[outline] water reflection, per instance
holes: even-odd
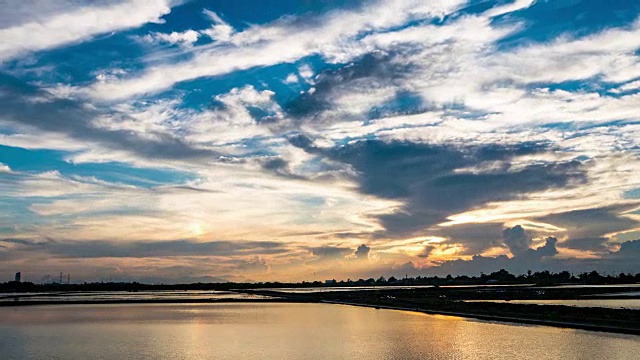
[[[131,300],[178,300],[182,301],[195,300],[247,299],[264,298],[269,298],[266,296],[256,295],[226,291],[217,291],[209,290],[205,291],[197,290],[159,290],[157,291],[141,291],[137,292],[121,291],[72,292],[42,293],[0,293],[0,302],[28,301],[35,302],[47,302],[54,301],[58,302],[67,301],[108,301]]]
[[[528,359],[582,359],[587,358],[610,359],[631,359],[640,352],[640,342],[637,337],[548,327],[505,324],[407,312],[324,304],[149,304],[145,305],[77,305],[0,308],[0,353],[3,359],[147,359],[298,359]]]

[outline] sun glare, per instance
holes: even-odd
[[[199,222],[193,222],[195,223],[191,223],[189,227],[189,231],[195,236],[201,236],[205,233],[205,229],[203,224]]]

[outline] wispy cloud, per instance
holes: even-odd
[[[0,28],[0,38],[4,40],[0,46],[0,60],[5,60],[25,52],[42,50],[80,41],[87,39],[95,35],[136,27],[149,22],[158,22],[162,16],[170,12],[170,2],[162,0],[139,1],[135,0],[121,3],[77,7],[77,3],[69,2],[57,6],[65,10],[60,9],[48,15],[46,11],[52,7],[43,2],[24,4],[30,8],[28,13],[20,11],[23,5],[19,5],[16,10],[13,5],[6,4],[2,9],[7,17],[15,11],[20,20],[13,19],[13,23],[8,27]],[[41,14],[42,9],[46,13]]]

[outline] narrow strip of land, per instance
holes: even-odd
[[[640,311],[627,309],[576,307],[560,305],[516,304],[506,302],[466,302],[459,298],[463,293],[465,297],[471,297],[467,290],[413,289],[414,290],[380,291],[328,292],[305,294],[289,294],[272,291],[247,291],[252,294],[270,296],[278,296],[291,299],[309,301],[316,300],[323,303],[370,307],[380,309],[386,309],[408,311],[471,318],[482,320],[541,325],[597,331],[640,335]]]
[[[612,327],[614,326],[598,325],[585,323],[558,321],[535,319],[494,315],[486,315],[462,312],[455,312],[439,310],[430,310],[418,308],[410,308],[398,306],[378,305],[332,301],[327,300],[322,303],[353,306],[366,307],[378,309],[418,312],[433,315],[442,315],[469,318],[488,321],[493,321],[513,323],[518,323],[547,326],[578,329],[585,330],[640,335],[640,328]]]
[[[408,289],[396,290],[290,293],[274,290],[238,290],[234,292],[247,297],[229,298],[216,298],[216,294],[212,293],[210,298],[174,298],[129,298],[125,297],[117,299],[92,298],[88,296],[84,299],[64,299],[64,294],[59,294],[61,299],[33,300],[28,296],[22,297],[16,296],[15,301],[0,301],[0,307],[15,306],[101,304],[183,304],[260,303],[316,303],[335,304],[417,312],[478,319],[481,320],[540,325],[627,334],[640,335],[640,310],[578,307],[559,305],[516,304],[507,301],[493,302],[468,302],[463,300],[483,299],[502,300],[537,297],[569,298],[584,298],[588,293],[581,289],[570,292],[562,290],[547,290],[543,295],[539,289],[526,288],[492,291],[480,288],[470,289],[447,289],[430,288],[426,289]]]

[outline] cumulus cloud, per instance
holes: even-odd
[[[517,225],[512,228],[508,228],[504,229],[503,234],[503,238],[504,242],[508,247],[511,253],[515,256],[521,255],[527,251],[530,247],[532,243],[532,239],[526,236],[524,229],[519,225]]]
[[[554,256],[558,251],[556,247],[557,240],[551,237],[546,240],[544,245],[535,249],[531,249],[519,256],[510,258],[504,255],[493,257],[477,255],[468,260],[455,260],[442,262],[437,266],[421,270],[425,274],[473,274],[488,273],[504,269],[514,273],[525,273],[529,270],[536,271],[548,270],[553,271],[568,271],[576,273],[596,270],[602,272],[618,272],[633,273],[637,272],[637,257],[640,253],[638,245],[640,240],[627,241],[622,243],[619,250],[610,252],[598,258],[561,258]]]
[[[359,245],[354,253],[354,256],[358,259],[368,259],[369,257],[370,248],[364,244]]]
[[[142,38],[143,41],[164,43],[174,45],[176,44],[181,45],[190,45],[194,43],[199,39],[200,33],[196,31],[192,30],[187,30],[183,32],[172,32],[167,34],[163,33],[154,33],[147,35]]]

